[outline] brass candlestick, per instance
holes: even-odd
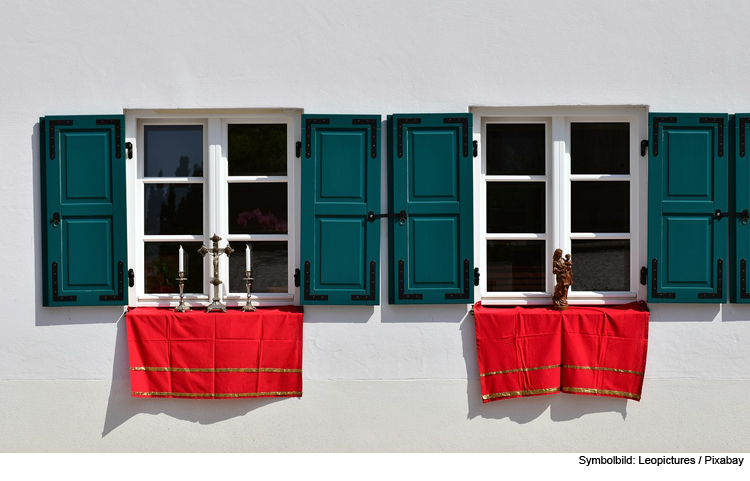
[[[243,312],[251,311],[252,312],[256,311],[256,308],[252,304],[250,299],[251,295],[251,287],[253,279],[252,276],[252,271],[246,271],[246,277],[243,279],[246,281],[247,295],[247,301],[245,305],[242,309]]]
[[[219,249],[218,244],[222,238],[215,234],[209,239],[214,242],[211,251],[204,244],[198,251],[203,257],[210,252],[213,257],[213,262],[214,274],[210,283],[214,285],[214,295],[212,301],[207,308],[205,312],[210,312],[213,310],[221,310],[223,313],[227,311],[226,306],[221,300],[218,294],[219,286],[223,283],[219,278],[219,256],[223,253],[229,256],[234,250],[228,245],[223,249]]]
[[[184,299],[184,283],[188,280],[185,276],[185,274],[183,271],[179,271],[177,280],[179,284],[180,298],[179,305],[173,310],[176,312],[182,312],[191,311],[191,308],[185,304]]]

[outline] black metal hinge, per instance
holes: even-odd
[[[352,120],[352,125],[370,125],[371,149],[371,158],[375,159],[377,156],[377,119],[368,119],[356,118]]]
[[[300,287],[300,270],[299,268],[295,268],[294,275],[294,283],[295,287]]]
[[[121,152],[121,124],[120,119],[96,119],[96,125],[113,125],[115,132],[115,155],[117,159],[120,159],[122,155]]]
[[[460,123],[462,126],[462,145],[463,157],[468,157],[469,153],[469,141],[468,122],[468,118],[462,117],[458,118],[444,118],[444,123]]]
[[[62,120],[49,120],[49,145],[50,159],[54,160],[56,156],[55,130],[57,126],[66,125],[73,125],[73,119],[64,119]]]
[[[723,260],[718,258],[717,263],[717,291],[714,293],[698,293],[698,298],[703,299],[719,299],[723,297]]]
[[[375,300],[376,280],[376,264],[375,260],[370,262],[369,289],[369,295],[351,295],[351,300],[358,301],[362,301]]]
[[[676,298],[676,293],[672,292],[671,293],[667,292],[659,293],[657,292],[658,280],[658,263],[655,257],[652,261],[652,298],[672,299]]]
[[[119,301],[124,300],[124,265],[123,261],[118,261],[117,274],[117,294],[113,295],[100,295],[100,301]]]
[[[62,296],[58,295],[59,290],[58,277],[58,266],[57,262],[52,262],[52,293],[53,301],[65,302],[68,301],[77,301],[77,295],[66,295]]]
[[[414,300],[419,300],[423,299],[423,294],[405,294],[404,279],[404,261],[399,259],[398,268],[398,282],[399,292],[398,297],[399,299]]]
[[[470,263],[468,259],[465,259],[463,264],[464,292],[459,294],[457,293],[446,293],[445,296],[446,299],[468,299],[470,292]]]
[[[328,301],[328,295],[310,295],[310,261],[305,261],[304,266],[305,270],[304,277],[304,300],[323,301]]]
[[[739,120],[739,127],[740,131],[739,135],[740,145],[740,156],[745,158],[746,146],[746,126],[750,121],[750,117],[741,117]]]
[[[133,157],[133,144],[130,142],[126,142],[126,147],[127,157],[128,159],[132,159]]]
[[[421,124],[421,118],[399,118],[397,121],[397,156],[401,159],[403,156],[403,124]]]
[[[310,158],[312,154],[311,149],[311,133],[313,124],[330,124],[330,119],[325,118],[321,118],[315,119],[307,118],[305,127],[306,131],[305,137],[306,153],[306,158]]]
[[[647,140],[642,140],[640,144],[640,155],[643,157],[647,156],[649,141]]]
[[[480,272],[478,267],[475,267],[474,272],[474,286],[479,286],[480,280]]]
[[[746,265],[747,263],[745,259],[741,259],[740,266],[740,298],[745,299],[750,299],[750,293],[747,292],[746,269]]]
[[[664,123],[677,123],[677,117],[655,117],[652,119],[653,123],[653,132],[652,137],[653,149],[653,153],[654,157],[658,157],[659,145],[659,134],[660,136],[659,128],[659,124]]]
[[[129,269],[128,272],[128,278],[129,282],[128,283],[130,288],[134,287],[134,271],[133,269]]]
[[[720,117],[702,117],[698,119],[700,123],[718,123],[718,139],[719,157],[723,157],[724,153],[724,119]]]

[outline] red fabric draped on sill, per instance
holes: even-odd
[[[178,313],[162,308],[133,308],[126,314],[131,378],[131,394],[136,397],[209,398],[301,397],[302,393],[302,335],[303,313],[300,307],[259,308],[255,313],[231,309],[226,313],[216,312],[206,313],[202,310]]]
[[[549,307],[487,308],[478,303],[474,306],[478,359],[483,402],[516,397],[550,394],[560,391],[575,394],[609,396],[640,400],[646,361],[649,313],[645,303],[636,302],[625,305],[602,307],[571,307],[566,311],[557,311]]]

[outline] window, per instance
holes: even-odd
[[[592,109],[582,108],[553,109],[474,109],[475,124],[480,126],[481,165],[476,187],[479,193],[476,228],[480,258],[482,298],[484,303],[548,303],[554,288],[554,277],[551,272],[551,257],[557,247],[572,255],[574,277],[569,296],[571,303],[631,302],[639,293],[639,253],[645,250],[645,241],[637,233],[646,230],[639,225],[645,219],[645,201],[638,193],[646,191],[641,179],[639,144],[646,136],[645,109],[631,108]]]
[[[244,304],[246,298],[245,275],[245,245],[252,246],[253,300],[266,305],[294,303],[294,268],[296,263],[295,192],[299,192],[295,182],[294,146],[299,128],[299,114],[295,112],[266,115],[225,114],[196,117],[150,111],[131,111],[126,114],[136,154],[129,162],[129,176],[135,181],[129,193],[130,253],[136,276],[137,305],[168,305],[174,302],[179,291],[177,280],[179,247],[183,246],[186,277],[185,290],[187,300],[206,301],[213,296],[211,255],[203,257],[197,252],[202,244],[212,249],[211,236],[215,233],[222,237],[221,248],[228,242],[236,252],[220,257],[221,296],[229,306]]]

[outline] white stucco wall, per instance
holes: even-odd
[[[39,116],[122,112],[131,109],[297,108],[309,113],[465,112],[472,106],[579,106],[642,105],[651,111],[750,112],[747,59],[750,48],[750,3],[743,1],[508,1],[502,0],[406,2],[400,0],[371,2],[279,0],[274,2],[136,1],[79,0],[75,2],[2,0],[0,21],[0,220],[5,229],[3,274],[0,278],[0,450],[64,450],[449,451],[595,451],[750,450],[750,425],[743,402],[750,396],[750,306],[652,306],[646,381],[641,402],[563,395],[480,404],[473,321],[465,306],[390,306],[384,291],[378,307],[306,307],[304,361],[305,395],[299,400],[251,400],[209,401],[138,399],[129,397],[126,341],[122,308],[42,308],[39,140]],[[380,278],[387,287],[387,269]]]

